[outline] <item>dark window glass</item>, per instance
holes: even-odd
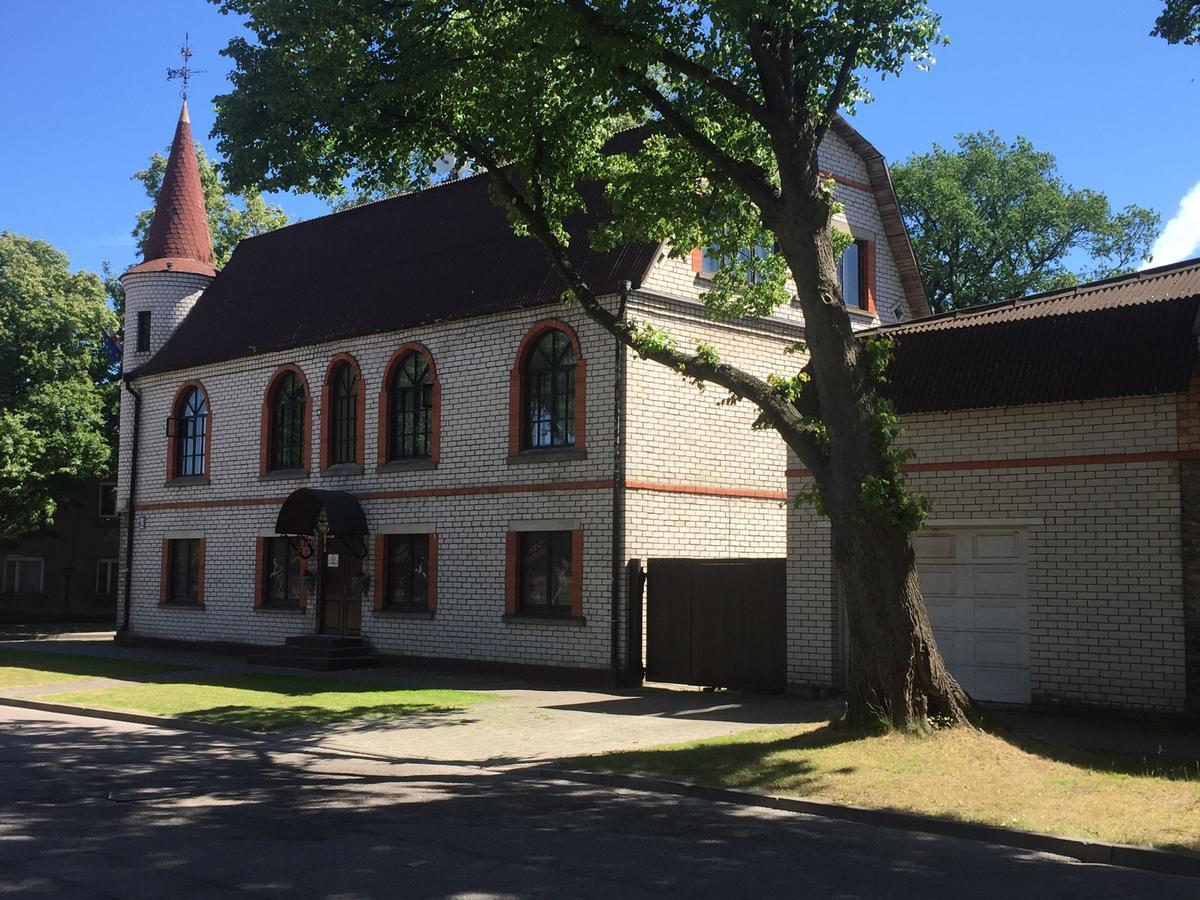
[[[572,532],[525,532],[520,535],[520,607],[522,611],[562,614],[571,614],[572,580],[575,575],[572,571]]]
[[[303,467],[304,445],[308,438],[304,426],[306,397],[303,382],[294,372],[288,372],[277,384],[271,399],[270,439],[270,470],[298,469]]]
[[[390,535],[387,540],[387,602],[388,606],[426,608],[428,604],[429,535],[425,534]]]
[[[289,539],[282,537],[267,538],[265,561],[265,569],[264,602],[269,604],[286,605],[297,605],[300,597],[301,558]]]
[[[838,270],[843,302],[847,305],[860,308],[864,306],[864,295],[861,263],[864,250],[865,241],[858,240],[847,246],[839,259]]]
[[[151,311],[138,311],[137,318],[136,349],[140,352],[150,351]]]
[[[6,561],[3,582],[3,592],[9,594],[41,594],[43,589],[43,561],[39,558],[8,557]]]
[[[96,595],[100,597],[115,597],[117,590],[118,565],[116,560],[99,560],[97,564]]]
[[[341,363],[335,370],[332,377],[331,401],[332,405],[329,438],[331,442],[330,459],[332,464],[352,463],[357,462],[357,402],[359,386],[357,376],[352,366],[347,363]]]
[[[191,388],[184,397],[178,412],[175,429],[176,476],[199,476],[205,473],[205,451],[208,409],[204,394],[197,388]]]
[[[102,517],[116,517],[116,485],[112,483],[101,483],[99,486],[99,493],[98,514]]]
[[[396,368],[390,388],[390,407],[389,460],[429,457],[432,451],[433,383],[428,361],[423,354],[414,352],[407,355]]]
[[[575,380],[576,358],[571,342],[566,334],[556,329],[550,329],[539,337],[529,353],[525,366],[526,405],[525,414],[525,444],[526,448],[569,447],[575,444]]]
[[[199,599],[200,543],[199,539],[178,539],[168,541],[169,571],[169,600],[174,603],[197,604]]]

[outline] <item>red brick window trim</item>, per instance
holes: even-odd
[[[386,610],[391,608],[389,595],[391,588],[389,581],[389,542],[391,538],[427,537],[426,578],[426,592],[427,600],[425,608],[430,614],[437,612],[437,574],[438,534],[430,532],[418,533],[389,533],[376,535],[375,545],[373,606],[375,610]],[[411,609],[418,612],[423,608],[414,604]]]
[[[526,372],[529,355],[536,343],[547,331],[557,330],[565,334],[571,344],[576,360],[574,380],[574,443],[563,448],[582,452],[585,448],[586,392],[586,366],[577,334],[571,326],[561,320],[548,319],[537,322],[526,334],[519,347],[513,367],[510,371],[509,398],[509,456],[516,456],[527,449],[526,421],[527,417],[528,387]]]
[[[260,435],[260,474],[265,475],[272,470],[271,459],[273,428],[273,413],[276,394],[288,374],[293,374],[298,378],[304,393],[304,403],[302,429],[303,436],[301,470],[307,473],[311,467],[311,421],[313,400],[307,379],[304,373],[296,364],[286,364],[281,366],[272,374],[264,395]]]
[[[441,386],[433,356],[426,346],[417,342],[409,342],[397,348],[389,361],[379,393],[378,408],[378,440],[377,461],[380,466],[392,461],[425,460],[436,464],[440,459],[440,438]],[[399,367],[414,353],[423,356],[428,366],[432,389],[429,452],[427,457],[393,457],[391,435],[393,426],[392,415],[393,384]]]
[[[543,533],[534,531],[509,531],[506,536],[505,595],[505,614],[511,616],[526,614],[534,616],[548,614],[538,609],[524,610],[522,604],[522,563],[523,541],[527,535]],[[566,536],[570,544],[571,577],[569,618],[581,618],[583,613],[582,599],[583,559],[583,530],[576,529],[564,532],[551,532],[557,535]]]
[[[207,390],[199,380],[191,379],[183,383],[178,389],[171,405],[171,412],[167,425],[167,437],[166,446],[167,452],[166,469],[168,482],[182,476],[178,473],[179,453],[178,442],[184,439],[179,422],[186,403],[193,389],[198,390],[204,400],[205,416],[203,446],[203,461],[202,470],[199,474],[187,477],[209,477],[212,465],[211,446],[213,419],[212,407]]]
[[[260,536],[256,540],[255,590],[254,603],[256,608],[286,609],[290,607],[286,604],[269,600],[267,594],[269,555],[269,543],[276,536]],[[304,610],[307,606],[307,594],[306,577],[308,573],[308,560],[301,556],[299,562],[298,600],[294,609]]]
[[[342,364],[351,366],[357,385],[355,400],[355,421],[354,426],[355,456],[354,465],[363,466],[365,458],[365,401],[366,393],[361,367],[355,357],[348,353],[339,353],[332,358],[327,368],[322,386],[321,409],[320,465],[323,470],[332,467],[332,443],[335,437],[331,431],[334,419],[332,380]]]

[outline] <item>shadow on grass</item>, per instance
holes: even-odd
[[[276,708],[236,705],[221,706],[178,713],[178,717],[222,725],[233,726],[257,732],[270,732],[303,727],[319,727],[357,719],[421,716],[427,714],[440,714],[464,711],[460,705],[415,702],[411,703],[398,702],[387,704],[356,706],[341,709],[308,705]]]
[[[173,664],[120,659],[100,656],[77,655],[55,652],[41,652],[0,648],[0,668],[18,668],[76,676],[118,678],[136,678],[145,676],[186,671],[188,667]],[[4,677],[0,673],[0,685],[4,685]]]
[[[822,782],[814,775],[815,767],[798,752],[828,747],[859,739],[865,736],[829,723],[813,730],[784,738],[758,740],[738,735],[682,746],[610,753],[600,756],[578,757],[561,760],[559,764],[565,767],[592,771],[646,775],[674,780],[742,789],[807,794],[818,788]],[[843,770],[843,774],[854,771],[852,767]]]
[[[1114,776],[1145,776],[1185,781],[1200,781],[1200,724],[1177,716],[1157,715],[1114,716],[1105,714],[1016,711],[994,711],[985,715],[981,728],[1013,746],[1039,757]]]

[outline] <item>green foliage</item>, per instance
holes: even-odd
[[[1103,192],[1085,189],[1076,190],[1062,180],[1054,156],[1037,150],[1023,137],[1007,145],[993,131],[958,135],[955,150],[936,145],[930,153],[915,154],[892,168],[892,176],[932,306],[937,312],[1007,299],[1126,272],[1148,257],[1159,226],[1159,214],[1133,204],[1115,212]],[[1091,259],[1091,267],[1074,264],[1081,258]]]
[[[273,230],[288,224],[288,216],[280,206],[267,202],[261,192],[250,187],[234,193],[225,183],[216,166],[206,155],[202,147],[196,145],[200,176],[213,244],[216,266],[220,268],[224,266],[236,245],[242,239]],[[150,157],[148,166],[134,174],[133,179],[141,182],[152,203],[156,200],[166,170],[167,158],[158,152]],[[143,252],[154,213],[152,206],[138,213],[137,221],[132,233],[136,239],[139,252]],[[117,292],[110,291],[116,303]]]
[[[1182,43],[1190,45],[1200,43],[1200,0],[1166,0],[1162,14],[1156,19],[1155,26],[1150,35],[1164,38],[1171,44]]]
[[[116,318],[106,302],[104,285],[94,273],[71,273],[67,257],[46,243],[0,231],[0,537],[19,535],[50,523],[58,506],[74,498],[85,480],[105,476],[109,471],[116,384],[102,346],[102,331],[116,327]]]
[[[232,91],[218,98],[216,133],[230,184],[311,191],[334,198],[382,193],[427,186],[455,167],[489,175],[493,197],[504,206],[516,234],[537,236],[553,253],[570,239],[571,215],[588,206],[607,215],[589,239],[600,250],[624,241],[661,241],[677,259],[699,246],[725,261],[702,300],[713,318],[764,317],[788,300],[788,275],[800,286],[805,316],[849,319],[844,308],[819,301],[838,289],[828,259],[847,238],[831,232],[834,203],[830,184],[819,176],[817,148],[833,113],[869,100],[868,79],[897,75],[907,65],[927,66],[941,41],[939,19],[923,0],[721,0],[667,4],[652,0],[478,0],[469,4],[432,0],[295,3],[291,0],[215,0],[224,12],[244,18],[251,35],[231,41],[223,53],[233,62]],[[634,350],[691,374],[669,335],[657,328],[634,323],[611,328],[626,336]],[[854,352],[841,348],[812,363],[842,383],[870,384],[853,369]],[[799,376],[770,383],[759,404],[801,394],[805,381]],[[806,420],[798,440],[828,454],[829,435],[823,424]],[[712,370],[702,347],[695,368]],[[760,381],[743,377],[741,390]],[[782,76],[767,72],[779,60]]]

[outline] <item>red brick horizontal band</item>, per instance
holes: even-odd
[[[1084,465],[1115,465],[1144,462],[1155,462],[1200,459],[1200,451],[1160,451],[1132,454],[1104,454],[995,460],[972,460],[906,464],[901,468],[905,472],[925,472],[1075,466]],[[808,477],[811,473],[806,469],[788,469],[787,477]]]
[[[626,481],[626,489],[721,497],[752,499],[777,500],[781,501],[787,499],[787,493],[782,491],[771,491],[740,488],[729,488],[689,485],[680,485],[635,481]]]
[[[613,482],[604,480],[516,485],[491,485],[464,487],[365,492],[353,495],[360,500],[377,500],[542,492],[607,490],[611,488]],[[787,498],[786,492],[696,485],[680,485],[635,481],[626,481],[626,489],[720,497],[782,501]],[[265,497],[143,503],[135,504],[135,512],[215,508],[228,508],[277,505],[283,501],[283,497]]]
[[[823,171],[820,174],[824,177],[831,178],[836,182],[843,185],[867,192],[874,193],[874,189],[871,184],[835,174],[831,172]]]
[[[439,488],[355,493],[355,497],[360,500],[397,499],[429,497],[485,495],[490,494],[610,489],[612,481],[590,481],[512,485],[499,485],[453,488]],[[283,497],[243,498],[135,504],[135,512],[222,507],[272,506],[282,503]]]

